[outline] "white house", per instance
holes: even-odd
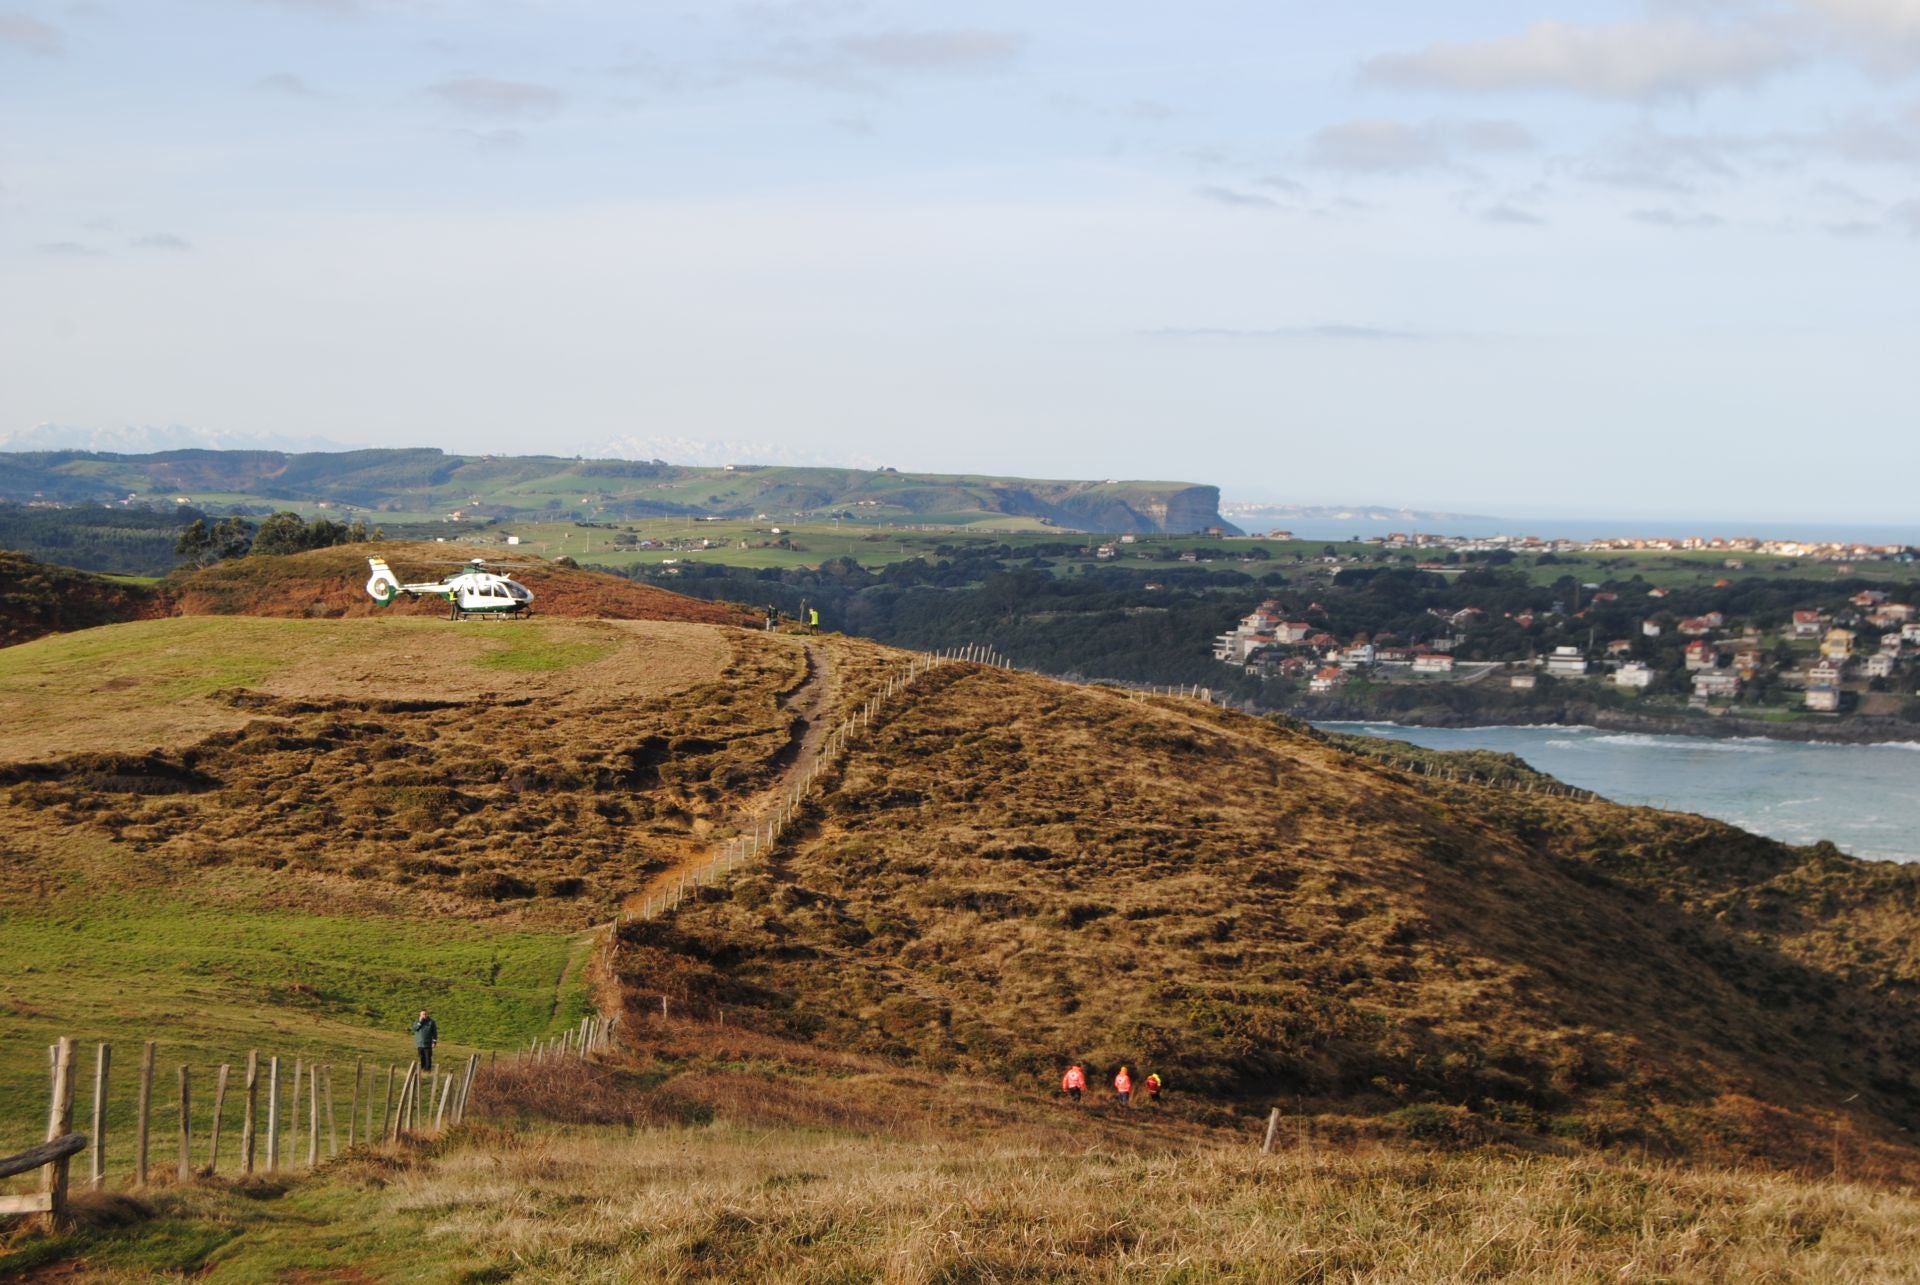
[[[1650,686],[1655,678],[1655,672],[1643,662],[1633,661],[1624,664],[1614,671],[1613,682],[1618,686],[1627,688],[1644,689]]]
[[[1693,675],[1693,689],[1695,696],[1705,699],[1722,698],[1732,698],[1738,695],[1741,681],[1735,672],[1721,670],[1702,670]]]
[[[1555,648],[1552,654],[1547,657],[1545,663],[1548,674],[1561,676],[1581,676],[1587,672],[1587,659],[1578,647],[1562,645]]]
[[[1412,662],[1412,668],[1414,673],[1451,673],[1455,663],[1454,657],[1448,654],[1423,652],[1415,655]]]
[[[1869,678],[1890,677],[1895,668],[1897,658],[1895,654],[1882,651],[1868,657],[1865,663],[1865,673]]]

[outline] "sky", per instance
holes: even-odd
[[[898,3],[887,0],[0,0],[0,446],[176,439],[441,447],[462,452],[660,455],[681,462],[773,460],[1046,476],[1178,479],[1219,484],[1229,500],[1387,504],[1486,513],[1910,521],[1920,383],[1920,0],[1470,0]]]

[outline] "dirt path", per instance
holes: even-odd
[[[790,742],[773,757],[781,771],[765,788],[745,796],[718,822],[718,828],[744,828],[772,810],[777,800],[791,794],[796,785],[805,779],[817,761],[831,729],[830,714],[837,679],[830,650],[815,643],[803,641],[807,670],[802,682],[780,700],[797,718]],[[701,851],[655,874],[642,888],[626,897],[622,905],[629,910],[640,909],[648,899],[658,897],[673,889],[683,877],[713,859],[711,852]]]

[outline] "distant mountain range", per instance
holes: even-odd
[[[87,428],[45,422],[29,428],[0,434],[0,452],[36,452],[72,450],[134,455],[183,450],[267,450],[294,453],[351,450],[350,446],[321,437],[255,432],[225,432],[181,425],[128,425],[115,428]]]
[[[1373,505],[1338,506],[1279,504],[1240,501],[1222,503],[1221,512],[1242,526],[1255,529],[1302,521],[1331,521],[1381,523],[1431,524],[1468,522],[1477,523],[1497,522],[1502,520],[1491,516]]]

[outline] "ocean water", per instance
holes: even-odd
[[[1399,739],[1439,750],[1482,749],[1516,754],[1538,770],[1620,802],[1652,805],[1714,817],[1795,845],[1827,839],[1846,852],[1863,858],[1920,861],[1920,743],[1845,745],[1610,732],[1580,727],[1488,727],[1453,729],[1419,728],[1376,723],[1329,724],[1330,729]]]
[[[1286,528],[1300,539],[1336,542],[1415,530],[1453,536],[1533,535],[1545,539],[1585,540],[1620,537],[1745,537],[1882,544],[1897,543],[1920,545],[1920,527],[1909,523],[1845,524],[1784,520],[1624,518],[1504,517],[1395,518],[1372,521],[1357,517],[1345,519],[1317,516],[1239,518],[1229,513],[1228,519],[1247,529]]]

